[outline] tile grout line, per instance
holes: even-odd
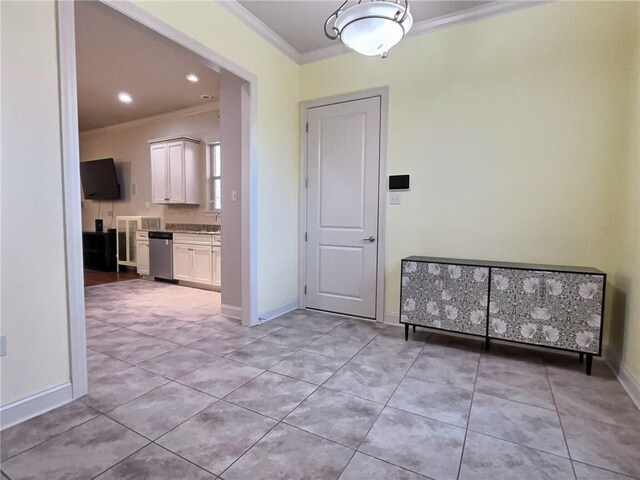
[[[220,477],[223,478],[222,475],[228,470],[245,455],[259,442],[267,435],[277,427],[282,424],[289,426],[313,435],[326,441],[328,441],[341,446],[345,448],[349,448],[351,447],[346,447],[334,441],[313,433],[288,424],[285,422],[283,422],[286,417],[295,410],[314,393],[323,385],[319,385],[302,401],[290,412],[281,420],[277,421],[276,425],[271,429],[250,447],[222,472],[220,473]],[[357,352],[359,353],[375,339],[380,333],[377,334]],[[341,474],[348,465],[353,457],[358,450],[356,449],[349,460],[342,469]],[[357,355],[357,353],[349,359],[345,364],[349,362],[353,358]],[[300,347],[294,354],[301,350],[305,347]],[[324,383],[330,380],[329,379],[333,377],[333,375],[327,379]],[[327,334],[323,334],[323,336],[329,334],[329,332],[325,333]],[[288,359],[293,354],[286,358]],[[338,371],[343,368],[342,366]],[[244,408],[239,406],[237,407]],[[333,374],[337,373],[337,371]],[[282,327],[285,328],[287,327]],[[274,373],[276,372],[271,372]],[[269,418],[271,417],[266,417]]]
[[[565,444],[567,450],[568,458],[575,479],[577,480],[577,473],[576,473],[570,448],[567,440],[562,421],[555,398],[552,385],[548,375],[547,364],[542,356],[545,373],[549,387],[556,411],[556,413]]]
[[[464,456],[464,452],[466,447],[466,443],[467,437],[469,430],[469,424],[471,419],[471,415],[475,394],[476,386],[478,378],[480,368],[480,364],[482,360],[482,350],[479,355],[474,380],[473,389],[472,391],[468,414],[462,446],[456,479],[459,480],[462,470]]]
[[[390,395],[377,416],[356,448],[356,453],[360,452],[360,448],[373,428],[380,418],[380,417],[387,407],[389,402],[393,397],[397,390],[404,380],[424,349],[432,334],[429,333],[418,353],[407,369],[407,370]],[[419,473],[381,459],[372,455],[367,455],[371,457],[407,471],[421,475]],[[341,475],[352,460],[350,459],[343,469]],[[352,458],[355,456],[355,452]]]

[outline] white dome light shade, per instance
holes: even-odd
[[[399,42],[412,26],[412,16],[408,11],[402,23],[398,22],[404,15],[405,7],[399,4],[383,1],[373,1],[356,5],[342,12],[335,21],[335,27],[340,33],[340,38],[344,44],[361,54],[369,56],[382,55]]]

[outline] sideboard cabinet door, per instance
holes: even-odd
[[[604,276],[545,271],[491,268],[489,337],[536,345],[540,345],[588,353],[599,353]]]
[[[481,267],[409,261],[404,260],[402,264],[401,313],[401,322],[458,332],[485,336],[487,322],[488,284],[489,268]]]

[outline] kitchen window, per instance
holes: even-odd
[[[207,163],[206,167],[207,181],[207,210],[216,212],[221,210],[221,168],[220,143],[213,143],[207,145]]]

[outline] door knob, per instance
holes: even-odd
[[[375,242],[376,239],[375,238],[373,235],[369,236],[368,238],[364,238],[363,241],[371,243]]]

